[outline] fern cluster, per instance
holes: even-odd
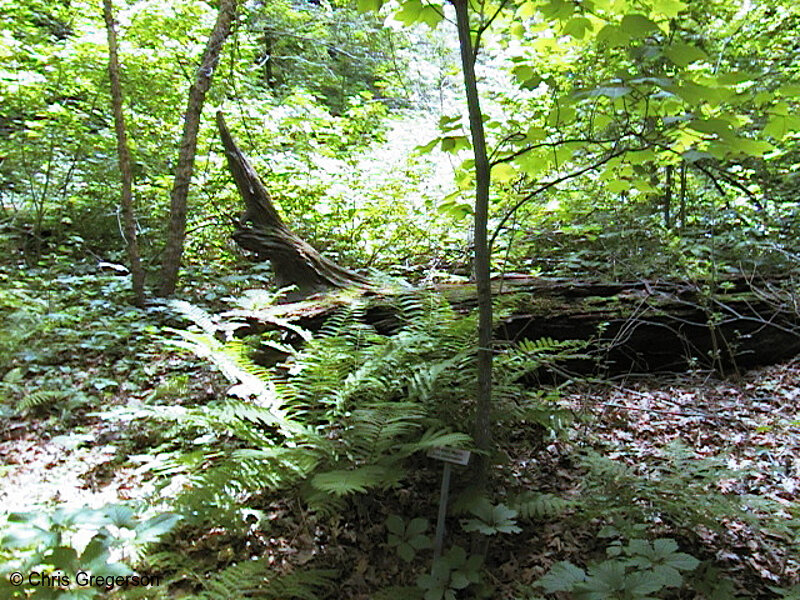
[[[295,488],[314,508],[333,511],[347,494],[395,485],[404,478],[406,458],[435,446],[466,446],[470,442],[462,412],[464,379],[474,347],[474,319],[457,316],[448,306],[430,299],[402,300],[398,311],[404,322],[393,336],[381,336],[363,320],[365,307],[357,302],[336,312],[315,336],[272,371],[253,363],[251,346],[237,339],[220,340],[219,331],[225,328],[218,318],[183,303],[174,305],[200,329],[179,331],[175,344],[211,360],[233,385],[228,399],[199,408],[161,413],[179,426],[226,442],[200,450],[177,455],[166,468],[171,475],[182,472],[190,479],[189,489],[180,499],[189,513],[204,516],[224,514],[224,508],[232,510],[250,495],[272,489]]]
[[[224,333],[236,328],[222,316],[213,316],[184,302],[172,305],[197,326],[194,330],[179,330],[173,343],[212,361],[233,384],[228,399],[199,408],[163,414],[182,427],[190,427],[197,436],[210,435],[226,443],[180,455],[167,467],[171,475],[182,471],[192,482],[182,500],[191,514],[210,515],[241,504],[250,494],[292,487],[316,510],[334,510],[347,495],[396,485],[405,478],[408,457],[436,446],[468,447],[475,377],[476,320],[473,315],[459,315],[441,298],[417,294],[399,295],[393,308],[396,321],[392,335],[381,335],[365,319],[367,304],[356,300],[337,310],[317,333],[301,332],[306,342],[297,350],[281,345],[288,358],[272,370],[254,363],[252,345]],[[521,380],[548,361],[559,360],[578,351],[575,343],[541,340],[503,349],[497,356],[495,389],[499,420],[528,420],[552,427],[559,413],[542,394],[527,390]]]

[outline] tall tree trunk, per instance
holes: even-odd
[[[480,452],[476,461],[476,482],[481,488],[486,486],[491,445],[492,399],[492,294],[490,282],[490,251],[487,234],[490,175],[490,167],[487,155],[483,124],[474,66],[476,56],[473,52],[468,11],[468,0],[452,0],[455,10],[471,135],[475,161],[476,180],[474,230],[474,266],[477,290],[477,301],[479,314],[477,364],[478,380],[477,385],[475,427],[474,434],[476,447]]]
[[[665,189],[663,213],[664,217],[664,224],[665,228],[670,229],[672,226],[671,212],[672,194],[673,165],[666,166],[665,183]]]
[[[679,220],[681,229],[685,228],[686,224],[686,202],[687,180],[687,166],[685,162],[682,161],[680,169],[679,205]]]
[[[166,244],[162,264],[162,278],[160,292],[163,296],[172,295],[176,287],[184,244],[187,213],[187,198],[194,165],[198,130],[206,93],[210,87],[214,71],[217,65],[223,45],[231,30],[231,24],[236,11],[237,0],[221,0],[217,19],[208,41],[200,64],[196,71],[195,80],[190,89],[174,182],[171,194],[170,215]]]
[[[144,272],[141,262],[136,230],[132,191],[132,176],[131,161],[123,112],[123,97],[119,71],[118,48],[111,0],[103,0],[103,11],[107,32],[109,52],[109,63],[108,67],[111,87],[111,96],[117,142],[118,159],[122,185],[121,202],[124,229],[132,279],[133,301],[136,306],[144,306]]]

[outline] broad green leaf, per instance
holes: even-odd
[[[136,538],[139,542],[147,543],[157,541],[165,534],[169,532],[182,518],[180,515],[173,513],[162,513],[140,524],[135,528]]]
[[[642,38],[659,31],[658,25],[642,14],[629,14],[623,17],[620,26],[623,31],[632,37],[637,38]]]
[[[670,19],[677,17],[680,12],[684,11],[687,7],[687,3],[682,0],[659,0],[655,4],[654,2],[653,13]]]
[[[425,154],[430,153],[440,142],[442,138],[438,137],[432,140],[426,144],[418,146],[413,150],[417,154]]]
[[[696,119],[691,121],[688,125],[693,130],[703,133],[713,135],[717,135],[721,137],[725,137],[733,135],[733,131],[728,122],[722,119],[714,118],[710,119]]]
[[[800,96],[800,84],[796,83],[789,83],[781,85],[778,89],[777,93],[785,97],[795,97]]]
[[[408,525],[406,529],[406,537],[409,538],[419,535],[427,529],[429,524],[427,519],[417,517],[411,520]]]
[[[576,39],[582,39],[585,37],[586,31],[593,31],[593,24],[587,17],[573,17],[565,24],[562,30],[562,34],[569,35]]]
[[[793,115],[789,116],[777,115],[772,115],[769,119],[763,130],[765,134],[778,140],[782,140],[791,132],[800,131],[800,116]]]
[[[583,570],[569,562],[563,561],[557,563],[542,577],[535,583],[544,589],[547,594],[552,594],[556,592],[564,592],[571,591],[576,584],[585,581],[586,575]]]
[[[134,512],[130,507],[119,504],[113,504],[115,505],[110,505],[105,508],[105,514],[108,518],[110,523],[117,527],[124,527],[132,529],[135,527],[136,521],[134,516]]]
[[[398,21],[408,26],[409,26],[415,23],[420,19],[420,15],[424,7],[423,3],[419,0],[405,0],[401,5],[401,9],[394,14],[394,18]]]
[[[46,561],[54,566],[58,570],[71,572],[74,571],[78,561],[77,553],[74,548],[66,546],[58,546],[46,557]]]
[[[624,96],[628,94],[632,91],[632,88],[625,86],[603,86],[579,93],[584,96],[591,97],[604,96],[612,99],[616,99]]]
[[[461,150],[470,148],[471,144],[469,140],[466,136],[460,135],[462,136],[446,136],[441,139],[441,150],[452,154],[456,154]]]
[[[753,81],[759,79],[760,75],[757,73],[738,70],[736,71],[731,71],[726,73],[718,74],[716,77],[716,81],[721,85],[727,86],[736,85],[749,81]]]
[[[539,7],[539,10],[546,19],[553,20],[559,19],[564,20],[570,17],[574,11],[574,4],[569,0],[548,0],[547,2]]]
[[[676,568],[668,565],[657,565],[652,568],[650,575],[654,581],[660,583],[660,587],[680,587],[683,582],[683,577]]]
[[[402,543],[397,548],[397,553],[400,558],[409,563],[414,557],[416,553],[412,547],[406,543]]]
[[[692,81],[685,80],[677,86],[672,86],[670,90],[674,92],[689,104],[698,105],[704,102],[708,102],[711,106],[715,106],[729,97],[733,93],[724,88],[714,88],[698,84]]]
[[[608,24],[600,30],[597,36],[598,42],[607,44],[612,47],[623,46],[627,44],[631,40],[631,36],[619,26],[612,24]]]
[[[625,191],[629,191],[631,188],[631,183],[627,181],[623,180],[619,180],[615,181],[612,181],[605,185],[607,190],[613,193],[619,193]]]
[[[358,0],[357,4],[357,8],[359,12],[376,12],[380,10],[384,3],[384,0]]]
[[[386,524],[387,530],[396,535],[401,537],[404,535],[405,527],[403,519],[399,516],[394,514],[387,517]]]
[[[492,167],[491,172],[492,179],[500,183],[506,183],[513,180],[517,177],[517,172],[511,164],[507,163],[502,163]]]
[[[691,45],[680,42],[673,42],[669,47],[665,48],[664,52],[669,59],[676,65],[681,67],[685,67],[694,62],[699,61],[704,61],[709,59],[708,55],[701,49]]]
[[[422,22],[432,29],[433,29],[443,20],[444,16],[442,8],[427,5],[419,12],[418,21]]]
[[[535,126],[530,126],[526,132],[526,141],[530,141],[533,142],[545,140],[547,137],[547,132],[543,128]]]

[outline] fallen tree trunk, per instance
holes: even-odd
[[[591,282],[556,279],[535,279],[518,277],[493,282],[495,296],[505,314],[496,320],[494,333],[496,341],[513,343],[525,339],[587,340],[586,358],[558,366],[558,370],[574,373],[610,375],[623,373],[710,368],[725,373],[788,359],[800,353],[800,318],[792,302],[773,287],[757,285],[745,279],[731,280],[713,292],[680,282]],[[289,342],[300,340],[292,328],[297,327],[314,332],[321,327],[328,317],[354,301],[353,296],[332,294],[313,297],[301,302],[277,305],[260,311],[235,310],[225,314],[240,322],[239,335],[255,334],[271,329],[283,329]],[[459,312],[465,313],[476,307],[475,284],[441,285],[428,291],[373,291],[359,298],[366,303],[363,319],[379,332],[389,335],[402,324],[397,306],[402,295],[426,293],[442,294]]]
[[[720,282],[711,289],[681,282],[600,282],[512,277],[493,282],[493,296],[504,307],[505,315],[495,321],[494,340],[511,343],[525,339],[587,340],[587,357],[558,367],[581,373],[611,374],[710,367],[722,372],[780,361],[800,354],[800,313],[796,283],[784,281],[777,285],[740,278]],[[221,113],[217,113],[217,122],[233,178],[247,207],[232,237],[241,247],[254,253],[258,260],[270,260],[279,286],[294,285],[297,289],[290,298],[307,300],[253,311],[231,311],[226,314],[239,320],[232,326],[240,336],[280,328],[289,342],[302,342],[298,328],[312,331],[320,328],[328,316],[355,299],[353,294],[317,294],[333,290],[351,289],[368,304],[364,319],[382,333],[390,334],[402,324],[394,307],[399,295],[425,293],[421,291],[380,290],[360,275],[325,258],[284,224],[257,173],[233,140]],[[427,291],[443,295],[458,311],[466,312],[477,306],[475,284],[443,285]]]

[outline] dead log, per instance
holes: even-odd
[[[216,119],[229,167],[240,194],[247,208],[239,219],[233,237],[238,245],[254,254],[259,261],[270,261],[278,283],[281,287],[296,286],[295,297],[302,297],[325,290],[355,287],[367,288],[371,285],[364,277],[327,259],[288,228],[278,213],[264,184],[231,135],[221,112],[217,112]]]
[[[587,340],[587,357],[558,367],[580,373],[608,374],[708,368],[723,372],[786,360],[800,353],[800,293],[793,281],[757,283],[748,278],[729,279],[709,288],[682,282],[600,282],[514,277],[493,281],[493,294],[505,308],[506,315],[497,320],[494,334],[497,342],[514,342],[525,339]],[[353,294],[321,294],[317,293],[351,288],[368,303],[364,319],[382,333],[390,334],[402,324],[394,307],[397,294],[426,292],[381,290],[360,275],[325,258],[284,224],[262,181],[231,136],[221,113],[217,112],[217,122],[231,172],[247,208],[237,223],[234,240],[261,260],[270,260],[279,286],[296,285],[294,297],[307,299],[258,311],[229,311],[239,336],[280,328],[289,343],[303,343],[297,328],[316,331],[333,312],[354,300]],[[465,312],[475,307],[477,294],[474,284],[443,285],[427,291],[443,295],[457,310]]]
[[[772,287],[741,278],[729,280],[712,291],[682,282],[599,282],[519,277],[493,281],[494,295],[506,312],[495,324],[495,340],[512,343],[525,339],[587,340],[586,358],[559,365],[557,370],[580,374],[607,375],[702,368],[727,373],[788,359],[800,353],[800,318],[793,303],[790,282],[783,282],[786,297]],[[329,294],[310,298],[301,302],[277,305],[261,311],[231,311],[226,315],[248,325],[239,329],[240,334],[256,334],[268,329],[284,329],[288,341],[300,341],[285,323],[312,331],[318,330],[330,315],[353,301],[352,295]],[[466,312],[475,307],[475,284],[441,285],[428,291],[372,291],[360,299],[368,304],[363,318],[382,334],[391,335],[401,324],[396,308],[398,294],[429,293],[442,294],[459,312]]]

